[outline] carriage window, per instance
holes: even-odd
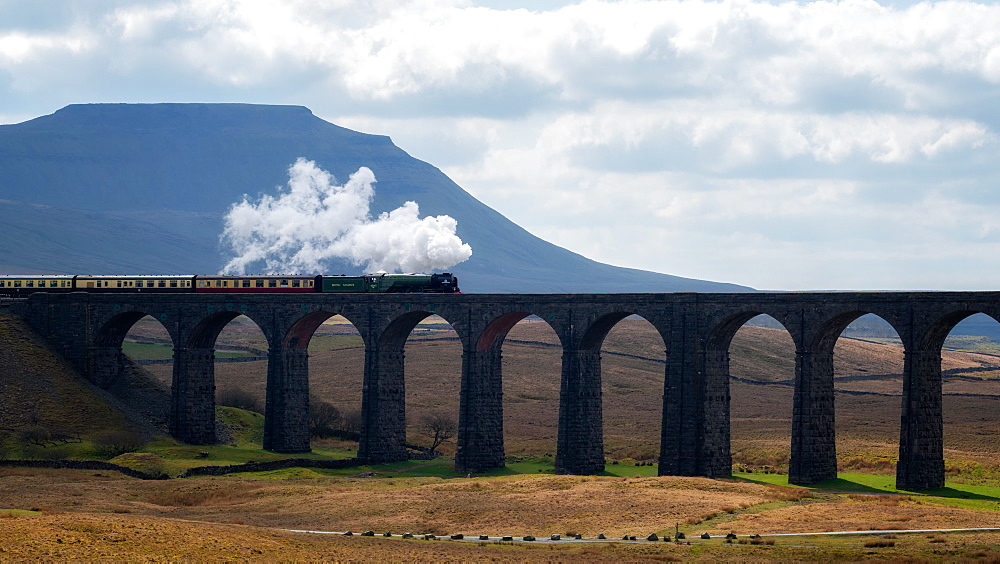
[[[288,286],[288,280],[281,280],[280,286],[284,288],[287,288]]]
[[[242,282],[241,286],[244,288],[249,288],[251,284],[251,280],[247,279],[243,279]]]
[[[277,281],[273,279],[269,279],[271,280],[268,280],[268,287],[273,288],[277,286]]]
[[[198,283],[198,287],[204,288],[205,286],[206,288],[206,281],[202,280],[199,280]]]
[[[29,279],[26,283],[26,287],[34,287],[34,281],[30,280]]]
[[[54,280],[50,281],[49,287],[53,287],[52,288],[58,287],[58,281]]]
[[[159,280],[157,284],[158,287],[162,288],[166,287],[166,282],[162,280]]]
[[[300,287],[300,281],[298,280],[292,280],[292,287],[296,288]]]
[[[175,280],[171,280],[170,283],[170,287],[172,288],[176,288],[177,286],[177,281]]]
[[[257,288],[263,288],[264,286],[264,280],[260,279],[257,279],[255,284]]]
[[[13,284],[14,287],[21,287],[21,281],[14,281]]]

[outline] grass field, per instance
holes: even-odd
[[[320,559],[549,560],[800,560],[924,558],[935,560],[996,558],[1000,532],[886,534],[885,530],[1000,526],[997,490],[963,486],[919,494],[896,492],[878,475],[844,475],[835,482],[808,489],[783,486],[779,475],[753,473],[726,480],[642,476],[648,467],[635,467],[635,474],[584,477],[551,475],[551,465],[535,462],[515,463],[499,475],[470,477],[455,475],[447,459],[332,471],[293,468],[276,472],[164,482],[145,482],[99,472],[0,469],[0,479],[7,487],[0,491],[0,557],[11,560],[32,557],[146,560],[185,559],[315,560]],[[674,535],[680,530],[692,544],[624,542],[589,544],[566,540],[559,543],[517,543],[398,540],[402,532],[516,537],[582,534],[585,539]],[[375,531],[375,538],[286,533],[282,529],[329,531]],[[863,534],[798,537],[774,536],[829,531],[869,531]],[[728,545],[722,536],[732,531],[739,538]],[[764,535],[759,544],[750,544],[750,534]],[[395,533],[393,540],[380,537],[385,530]]]

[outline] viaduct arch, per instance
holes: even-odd
[[[659,474],[723,477],[731,473],[729,410],[729,345],[737,330],[752,317],[766,313],[784,325],[795,345],[795,377],[789,481],[803,485],[836,477],[833,347],[844,328],[861,315],[873,313],[890,323],[904,342],[904,368],[897,487],[917,491],[943,486],[941,345],[952,328],[965,317],[981,312],[1000,320],[1000,292],[901,292],[763,293],[735,294],[460,294],[333,295],[107,294],[38,294],[11,306],[96,384],[108,387],[123,369],[121,342],[131,325],[148,314],[165,326],[175,346],[170,429],[174,437],[189,443],[214,443],[214,345],[221,329],[238,315],[246,315],[258,325],[269,343],[264,449],[282,452],[308,452],[308,341],[326,318],[340,314],[356,326],[365,344],[360,457],[381,463],[406,458],[403,346],[417,322],[436,313],[452,325],[462,344],[457,469],[476,473],[504,465],[501,351],[506,334],[519,320],[534,314],[548,323],[558,336],[563,349],[556,467],[561,473],[594,474],[604,469],[603,449],[600,346],[612,327],[630,314],[644,317],[662,336],[666,351]]]

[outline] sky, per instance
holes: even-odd
[[[18,123],[74,103],[233,102],[304,105],[325,120],[360,131],[390,136],[406,152],[438,167],[474,196],[542,239],[608,264],[776,290],[857,289],[997,290],[1000,281],[1000,4],[980,1],[912,2],[899,1],[771,2],[758,0],[582,1],[340,0],[264,1],[0,0],[0,123]]]

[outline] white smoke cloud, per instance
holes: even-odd
[[[290,167],[287,189],[280,189],[276,196],[264,195],[255,203],[245,196],[242,202],[233,205],[227,214],[221,240],[232,249],[234,256],[220,272],[227,274],[242,274],[251,269],[269,274],[322,273],[326,262],[334,258],[345,258],[369,271],[425,272],[448,268],[469,258],[473,250],[456,235],[457,221],[448,215],[420,218],[418,204],[410,201],[398,208],[373,219],[370,214],[370,204],[374,194],[375,176],[370,169],[361,166],[344,185],[337,185],[333,175],[319,168],[315,162],[300,158]]]

